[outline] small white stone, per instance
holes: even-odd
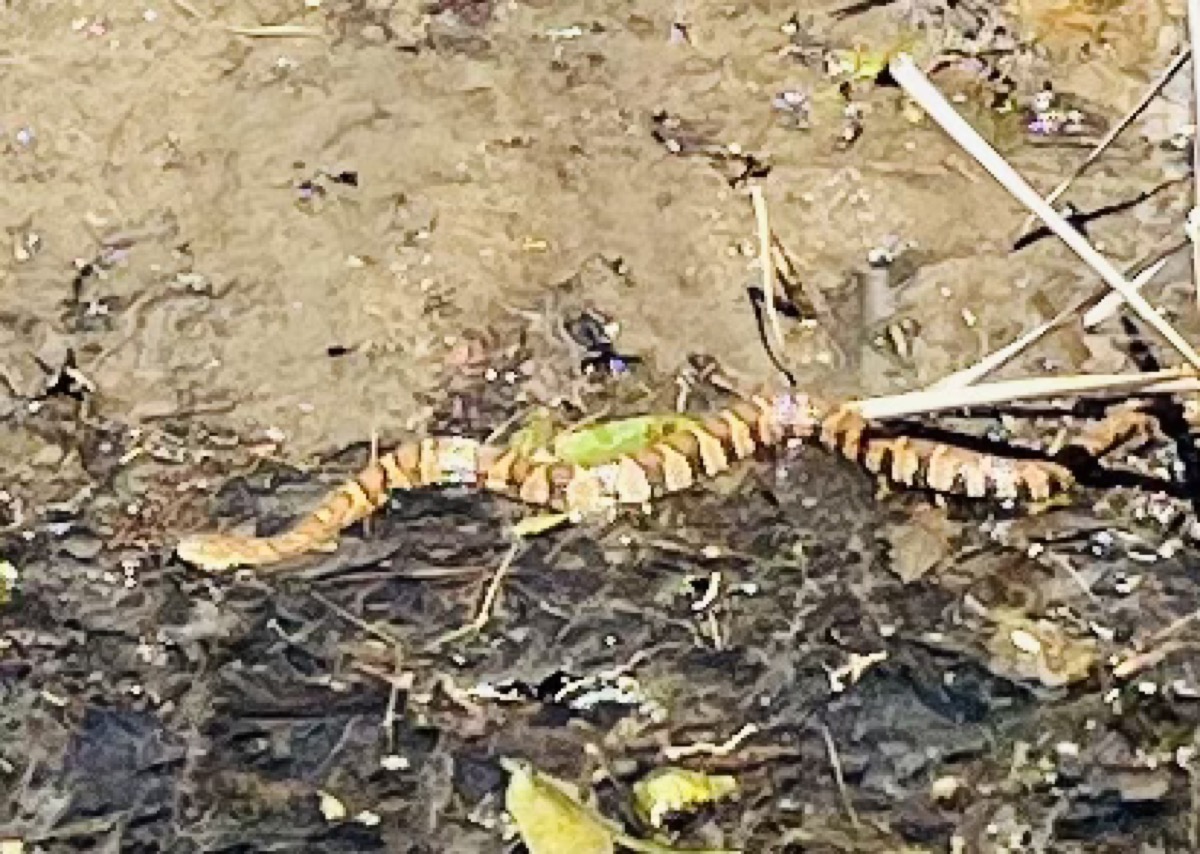
[[[930,787],[930,797],[936,801],[945,801],[951,799],[959,791],[962,786],[962,782],[957,778],[952,776],[943,776],[934,780]]]
[[[380,763],[381,767],[389,771],[394,771],[407,770],[412,766],[407,757],[402,756],[395,754],[389,754],[382,757]]]
[[[1041,642],[1031,633],[1022,629],[1015,629],[1010,632],[1009,639],[1013,646],[1020,651],[1030,655],[1036,655],[1040,653],[1042,648]]]
[[[345,819],[348,813],[344,804],[338,799],[329,793],[323,792],[319,792],[319,809],[326,820],[330,822],[341,821]]]
[[[1056,751],[1060,757],[1067,758],[1077,758],[1080,753],[1080,748],[1078,744],[1073,742],[1064,741],[1056,744]]]

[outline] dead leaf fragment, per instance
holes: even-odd
[[[652,827],[661,828],[669,815],[693,811],[707,804],[729,797],[737,792],[738,786],[736,778],[728,775],[709,775],[701,772],[675,767],[658,768],[633,786],[636,807],[640,814]]]
[[[1061,687],[1087,678],[1098,658],[1095,639],[1071,636],[1060,626],[1046,619],[1031,619],[1013,610],[997,608],[989,611],[988,617],[996,624],[986,646],[991,656],[988,666],[996,675],[1028,681],[1037,681],[1049,688]]]
[[[958,528],[949,519],[945,510],[937,507],[915,512],[905,524],[892,526],[887,530],[887,537],[890,544],[890,563],[893,572],[906,584],[918,580],[953,552],[953,539],[957,536]]]
[[[512,817],[530,854],[559,854],[564,851],[573,854],[612,854],[615,849],[612,833],[571,793],[573,787],[539,772],[527,763],[515,760],[503,760],[502,765],[511,773],[506,795],[505,808]]]

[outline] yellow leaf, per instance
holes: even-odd
[[[612,833],[603,822],[571,795],[571,786],[537,771],[529,763],[505,759],[501,763],[510,774],[505,807],[515,822],[525,845],[531,854],[611,854],[615,849]]]
[[[512,534],[519,539],[535,537],[570,521],[570,513],[552,513],[527,517],[518,521],[512,528]]]
[[[624,833],[616,823],[609,821],[582,803],[576,787],[536,770],[527,762],[504,758],[500,764],[511,774],[506,795],[506,809],[513,819],[530,854],[613,854],[617,846],[644,854],[741,854],[736,849],[693,849],[677,848],[649,840],[637,839]],[[722,792],[709,799],[722,796],[730,791],[727,787],[733,778],[708,778],[710,790]]]
[[[661,827],[664,820],[669,814],[692,811],[705,804],[730,796],[738,791],[735,777],[724,775],[711,775],[680,768],[662,768],[651,773],[633,786],[636,805],[641,815],[654,827]]]
[[[510,438],[509,446],[524,455],[531,456],[538,450],[546,448],[553,438],[555,430],[553,418],[549,410],[539,407],[532,412],[525,420],[521,428],[515,431]]]

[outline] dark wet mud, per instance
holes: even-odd
[[[749,187],[762,187],[786,270],[782,359],[800,384],[833,398],[917,388],[967,365],[1096,289],[1095,277],[1050,236],[1020,242],[1025,213],[881,75],[845,71],[903,46],[940,65],[934,81],[1039,190],[1048,192],[1138,99],[1186,41],[1182,3],[1123,2],[778,4],[322,3],[135,4],[108,11],[58,3],[0,10],[0,153],[8,244],[0,263],[0,552],[8,597],[0,612],[0,852],[521,851],[504,810],[507,756],[589,789],[602,812],[642,838],[652,831],[630,806],[635,783],[668,764],[734,776],[739,795],[673,821],[663,836],[681,846],[788,852],[1167,852],[1200,850],[1200,685],[1195,663],[1200,560],[1189,498],[1187,420],[1119,463],[1141,479],[1101,481],[1042,513],[882,488],[857,467],[818,448],[788,449],[613,524],[562,529],[523,545],[500,580],[490,620],[468,633],[526,510],[499,498],[450,491],[411,493],[288,573],[204,575],[171,555],[180,535],[217,528],[278,532],[383,446],[436,431],[482,438],[541,403],[568,419],[713,407],[726,399],[709,370],[744,388],[781,381],[759,337],[751,288],[762,285]],[[1190,202],[1187,69],[1068,193],[1092,242],[1124,269],[1169,258],[1147,295],[1193,341],[1198,330],[1189,251],[1174,252]],[[1178,359],[1136,322],[1111,321],[1091,333],[1069,324],[1003,369],[1002,376],[1145,370]],[[1063,415],[923,418],[923,428],[1052,444]],[[1077,116],[1066,131],[1029,112],[1046,81]],[[318,35],[236,35],[226,27],[309,27]]]

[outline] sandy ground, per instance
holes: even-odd
[[[346,3],[308,10],[284,2],[218,5],[199,20],[175,4],[106,9],[53,2],[4,14],[5,230],[16,249],[3,257],[3,367],[8,393],[33,397],[72,349],[102,415],[129,423],[191,414],[249,435],[273,426],[287,434],[287,453],[302,456],[362,439],[374,428],[387,434],[422,427],[420,396],[436,388],[439,366],[456,337],[513,307],[528,308],[597,257],[622,262],[623,273],[578,295],[622,324],[624,345],[670,372],[691,352],[707,352],[756,383],[776,379],[757,339],[744,288],[757,277],[753,217],[744,190],[734,190],[701,158],[675,157],[651,136],[652,116],[661,110],[699,127],[706,142],[754,152],[774,165],[763,185],[776,231],[813,287],[851,297],[870,250],[899,238],[920,251],[920,284],[949,290],[925,325],[946,328],[929,347],[963,363],[1038,315],[1024,306],[1037,291],[1054,302],[1091,284],[1080,266],[1049,240],[1016,259],[1005,252],[1023,217],[1016,205],[934,128],[901,121],[895,89],[868,95],[866,133],[852,151],[836,152],[840,105],[824,75],[784,56],[791,6],[767,3],[678,9],[692,43],[671,42],[672,10],[652,4],[608,11],[585,4],[468,5],[485,21],[474,27],[449,12],[429,18],[400,3]],[[1126,72],[1104,58],[1076,67],[1042,69],[1061,90],[1099,99],[1101,119],[1113,120],[1170,54],[1163,50]],[[1078,205],[1155,185],[1168,167],[1132,148],[1113,154],[1079,192]],[[1129,261],[1175,226],[1179,193],[1142,211],[1143,227],[1105,221],[1096,235],[1118,259]],[[1052,185],[1081,154],[1078,149],[1015,147],[1014,160],[1036,184]],[[882,41],[897,19],[881,10],[828,27],[821,37],[834,46]],[[791,130],[770,103],[777,92],[811,92],[816,117],[811,131]],[[231,35],[223,26],[275,23],[315,26],[326,38],[255,39]],[[817,361],[805,379],[854,387]],[[800,343],[797,358],[819,360],[830,348]],[[81,265],[112,257],[89,277],[76,276]],[[981,318],[974,332],[961,321],[963,306]],[[357,187],[319,177],[354,172]],[[305,202],[306,179],[327,191]],[[911,287],[924,315],[934,307]]]

